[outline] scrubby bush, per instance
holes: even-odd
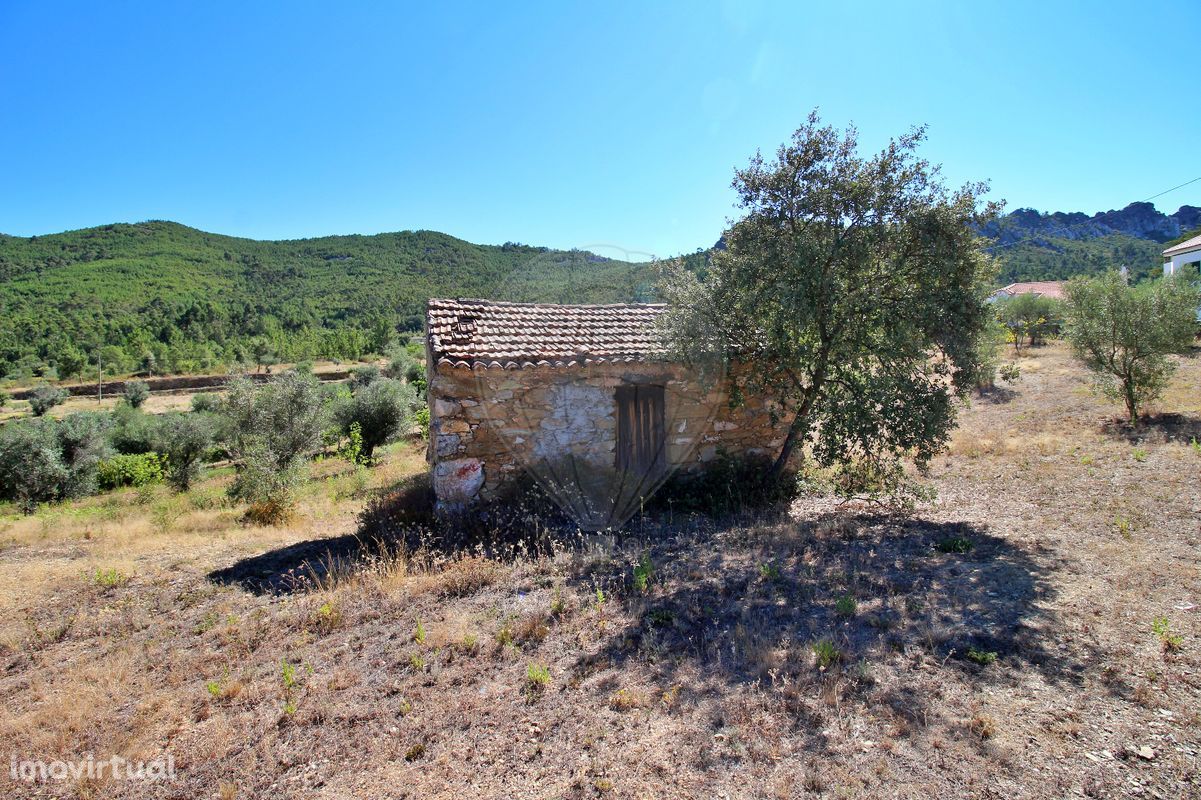
[[[390,362],[385,371],[386,376],[412,385],[419,395],[424,394],[427,381],[425,360],[419,349],[411,346],[404,347],[396,346],[389,353]]]
[[[994,389],[1000,363],[1001,351],[1008,338],[1008,331],[1000,322],[994,321],[982,329],[977,345],[979,361],[979,370],[976,385],[977,391],[985,392]]]
[[[157,431],[155,418],[125,404],[121,404],[112,412],[109,439],[112,446],[118,453],[132,455],[153,452],[157,444]]]
[[[0,409],[4,408],[10,400],[10,395],[6,392],[0,389]]]
[[[147,382],[138,380],[132,380],[125,383],[123,394],[123,399],[126,404],[135,409],[140,409],[150,395],[150,390]]]
[[[248,518],[257,523],[271,523],[286,518],[294,502],[295,488],[303,477],[309,457],[320,447],[328,416],[318,379],[288,371],[261,387],[244,378],[232,381],[221,412],[227,421],[229,454],[237,461],[237,475],[229,490],[232,498],[250,503]]]
[[[99,462],[97,472],[99,489],[110,490],[127,486],[138,487],[156,484],[163,481],[165,458],[155,452],[130,455],[118,454]]]
[[[57,500],[67,475],[67,469],[62,459],[54,422],[39,421],[25,424],[11,424],[0,430],[0,496],[7,500],[16,501],[25,513],[32,513],[39,503]]]
[[[198,478],[205,458],[213,447],[215,428],[211,415],[201,413],[179,413],[166,415],[160,419],[158,432],[159,448],[166,458],[166,476],[173,487],[180,491],[187,491],[194,480]]]
[[[428,406],[423,404],[414,411],[414,420],[424,438],[428,438],[430,429],[430,411]]]
[[[108,453],[103,418],[94,414],[78,414],[61,421],[45,419],[9,425],[0,431],[0,498],[16,501],[26,513],[32,513],[38,504],[85,495],[95,490],[98,464]]]
[[[65,402],[69,394],[66,390],[48,385],[42,385],[35,388],[29,396],[29,403],[33,415],[39,417],[43,416],[52,408]]]
[[[220,408],[221,400],[218,395],[211,393],[198,393],[192,397],[190,405],[193,412],[202,413],[210,413],[217,412]]]
[[[67,469],[67,476],[62,488],[61,496],[65,498],[81,497],[96,492],[97,464],[111,453],[108,437],[111,421],[107,415],[98,413],[77,413],[64,418],[55,426],[62,460]]]
[[[396,438],[409,426],[413,424],[413,413],[418,403],[413,387],[388,378],[380,378],[357,389],[349,400],[339,403],[334,414],[344,434],[349,435],[353,427],[357,425],[362,438],[361,454],[364,459],[371,460],[376,448]]]
[[[381,369],[377,365],[369,364],[352,369],[350,373],[350,381],[352,388],[356,391],[361,388],[369,385],[382,377]]]

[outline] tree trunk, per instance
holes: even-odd
[[[795,447],[797,435],[802,417],[798,414],[789,428],[780,453],[774,462],[768,474],[767,478],[774,479],[780,477],[785,469]]]
[[[1124,399],[1130,423],[1135,424],[1138,420],[1138,404],[1132,378],[1128,377],[1124,379]]]

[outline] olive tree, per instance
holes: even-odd
[[[126,382],[124,386],[123,397],[124,401],[131,407],[139,410],[149,397],[150,391],[148,382],[137,380],[131,380]]]
[[[379,378],[368,384],[358,387],[350,398],[340,401],[334,414],[343,434],[348,435],[356,424],[362,439],[361,457],[370,462],[376,448],[396,438],[403,432],[405,427],[413,424],[413,413],[418,404],[416,393],[412,386],[390,378]]]
[[[732,181],[743,216],[732,223],[702,280],[679,263],[669,269],[664,291],[670,305],[663,322],[669,348],[685,360],[723,358],[744,366],[729,370],[735,394],[752,392],[773,399],[789,427],[771,472],[777,476],[807,450],[822,466],[868,465],[875,474],[897,474],[903,456],[923,465],[944,445],[954,424],[957,401],[976,384],[982,333],[990,318],[985,300],[993,269],[973,230],[998,208],[979,199],[987,186],[972,183],[950,192],[939,179],[939,169],[915,155],[925,129],[914,129],[871,156],[860,156],[855,128],[841,132],[822,124],[814,112],[770,162],[758,153]]]
[[[1008,331],[1012,340],[1015,352],[1020,353],[1027,340],[1030,346],[1037,346],[1042,344],[1048,334],[1058,330],[1062,314],[1060,302],[1049,297],[1027,293],[995,301],[997,318]]]
[[[166,477],[173,487],[182,492],[187,491],[200,474],[204,458],[213,447],[215,427],[211,414],[200,412],[165,414],[158,423],[158,436],[157,451],[166,457]]]
[[[1113,271],[1094,278],[1075,277],[1067,286],[1068,306],[1068,338],[1075,355],[1094,375],[1095,387],[1107,397],[1123,402],[1130,422],[1136,422],[1144,405],[1160,396],[1176,366],[1167,356],[1188,352],[1193,342],[1200,299],[1197,287],[1182,275],[1129,286],[1119,273]]]
[[[39,386],[32,390],[28,400],[33,415],[39,417],[43,416],[52,408],[63,403],[69,395],[67,391],[47,384]]]
[[[311,375],[302,375],[289,371],[258,387],[245,377],[231,381],[222,409],[228,428],[228,450],[237,464],[237,474],[229,490],[232,497],[251,503],[251,517],[264,522],[277,521],[287,516],[294,501],[294,491],[303,474],[309,458],[320,447],[329,414],[323,399],[319,380]]]
[[[98,462],[109,453],[105,435],[106,420],[96,414],[75,414],[62,421],[51,419],[37,419],[8,425],[0,429],[0,498],[16,501],[26,513],[32,513],[40,503],[82,496],[95,491]]]

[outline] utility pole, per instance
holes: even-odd
[[[103,398],[103,372],[102,349],[98,351],[98,400],[98,404],[102,404]]]

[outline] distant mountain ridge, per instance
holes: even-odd
[[[1008,244],[1035,236],[1041,236],[1077,240],[1093,239],[1115,234],[1119,234],[1163,243],[1179,237],[1184,233],[1201,226],[1201,206],[1182,205],[1174,214],[1162,214],[1151,202],[1134,202],[1119,210],[1098,212],[1090,216],[1082,212],[1056,212],[1046,213],[1030,208],[1020,208],[982,227],[981,234],[997,239],[999,244]]]

